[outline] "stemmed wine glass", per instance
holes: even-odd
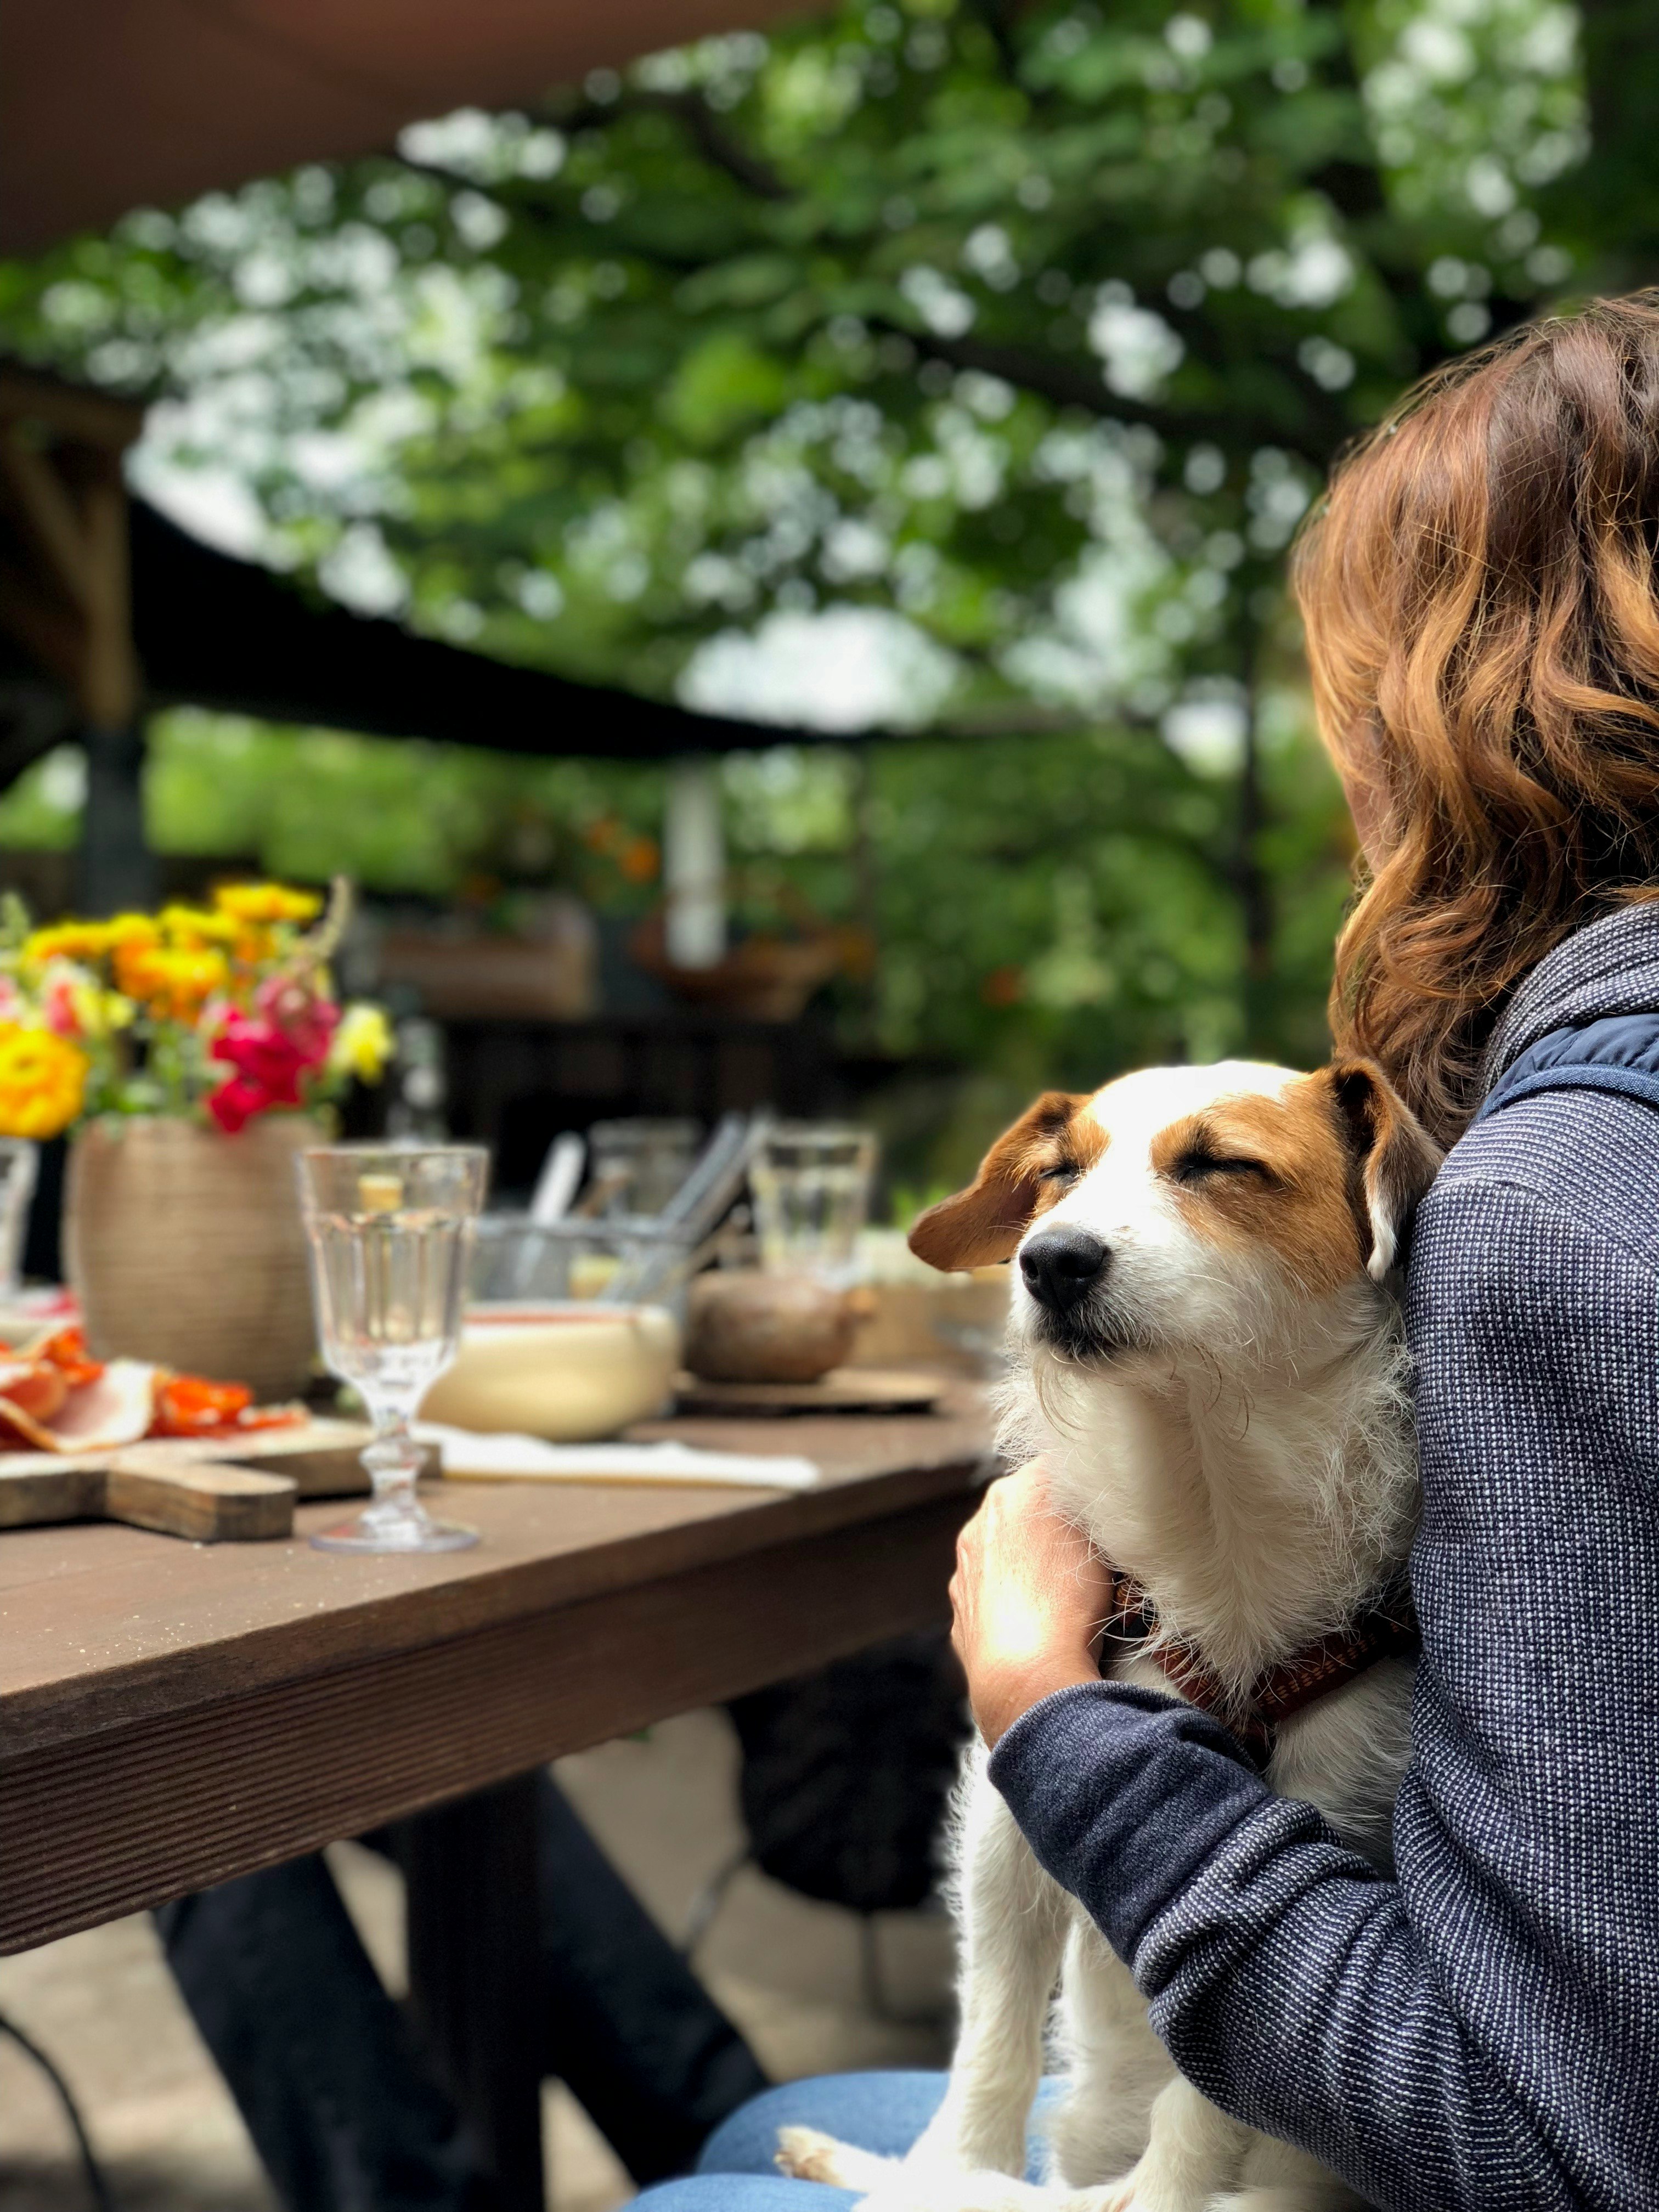
[[[477,1146],[343,1145],[306,1149],[297,1161],[302,1212],[309,1240],[313,1299],[323,1357],[330,1370],[360,1393],[374,1424],[374,1439],[361,1455],[373,1481],[373,1501],[360,1515],[312,1537],[313,1545],[325,1550],[375,1553],[434,1553],[465,1549],[478,1541],[476,1530],[434,1519],[416,1498],[415,1486],[422,1455],[409,1428],[428,1386],[455,1358],[474,1228],[485,1194],[489,1154]]]

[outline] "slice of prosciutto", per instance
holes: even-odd
[[[152,1425],[158,1376],[163,1372],[152,1363],[121,1358],[108,1362],[99,1376],[72,1388],[49,1363],[22,1359],[0,1360],[0,1446],[13,1437],[35,1449],[59,1454],[85,1454],[117,1449],[145,1437]]]

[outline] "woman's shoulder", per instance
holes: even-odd
[[[1659,1108],[1629,1095],[1579,1086],[1532,1091],[1474,1123],[1450,1151],[1421,1207],[1413,1237],[1413,1265],[1428,1261],[1465,1275],[1526,1271],[1534,1281],[1541,1259],[1553,1273],[1601,1245],[1644,1269],[1659,1273]]]

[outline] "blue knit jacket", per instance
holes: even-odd
[[[1238,2118],[1314,2152],[1384,2212],[1659,2212],[1659,907],[1638,907],[1585,927],[1543,961],[1511,1000],[1488,1054],[1489,1104],[1450,1154],[1418,1216],[1408,1270],[1407,1323],[1415,1367],[1424,1515],[1411,1565],[1424,1645],[1413,1711],[1413,1753],[1396,1807],[1393,1881],[1346,1850],[1313,1808],[1272,1796],[1225,1730],[1165,1697],[1106,1682],[1059,1692],[1026,1713],[998,1745],[990,1771],[1042,1864],[1089,1909],[1150,2000],[1153,2023],[1184,2074]]]

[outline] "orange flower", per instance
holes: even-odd
[[[226,988],[230,976],[224,953],[214,949],[190,950],[133,944],[117,945],[115,955],[116,978],[120,990],[144,1005],[152,1015],[190,1024],[195,1021],[206,999]]]
[[[653,880],[658,872],[659,860],[659,848],[654,840],[647,836],[641,836],[629,840],[623,850],[618,861],[622,872],[630,883],[641,884]]]
[[[234,945],[233,956],[238,965],[245,969],[258,969],[277,957],[278,948],[274,931],[270,926],[243,924]]]

